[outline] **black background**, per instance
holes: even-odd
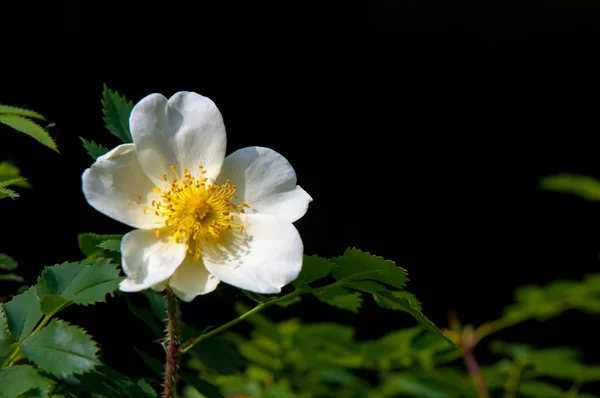
[[[101,215],[87,205],[81,192],[80,175],[92,162],[80,144],[79,135],[113,148],[119,142],[104,129],[100,100],[104,82],[135,102],[154,91],[169,96],[180,90],[195,91],[211,98],[222,112],[228,133],[228,153],[251,144],[269,147],[285,155],[297,171],[299,183],[314,199],[307,214],[295,224],[304,238],[305,253],[331,257],[353,246],[395,261],[410,272],[409,289],[423,301],[425,314],[438,325],[446,326],[448,309],[454,308],[463,322],[479,323],[497,318],[511,300],[514,287],[524,284],[542,284],[561,278],[581,279],[585,274],[598,271],[600,246],[600,205],[568,196],[537,190],[539,177],[560,172],[574,172],[600,177],[598,102],[598,34],[600,12],[590,1],[492,2],[481,4],[406,1],[372,2],[365,8],[252,4],[193,9],[174,2],[156,9],[146,4],[135,9],[107,3],[92,9],[65,1],[64,8],[35,13],[35,49],[28,41],[1,62],[3,78],[0,103],[29,107],[48,117],[61,154],[57,154],[6,128],[0,136],[0,159],[13,161],[34,186],[17,200],[0,202],[3,225],[0,250],[19,260],[22,273],[32,284],[44,265],[78,260],[77,232],[125,233],[130,229]],[[104,358],[118,369],[139,364],[130,346],[151,336],[138,334],[143,327],[128,316],[122,296],[89,310],[71,309],[64,316],[88,329],[102,345]],[[587,360],[598,364],[597,319],[570,312],[556,321],[517,326],[499,337],[543,346],[568,345],[581,347]],[[403,314],[378,310],[370,301],[357,316],[306,300],[306,304],[270,312],[275,319],[301,315],[306,320],[332,320],[356,325],[358,338],[371,338],[415,322]],[[242,298],[235,290],[222,285],[216,292],[184,305],[185,318],[200,328],[232,319],[232,302]],[[2,294],[12,293],[13,285],[2,284]],[[12,33],[32,33],[19,25]]]

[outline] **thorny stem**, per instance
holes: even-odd
[[[171,290],[167,287],[165,296],[167,304],[167,321],[166,338],[164,344],[166,352],[166,357],[163,389],[163,398],[175,398],[177,395],[176,391],[178,378],[180,352],[179,337],[179,304],[176,297]]]
[[[463,356],[464,362],[468,370],[470,376],[477,390],[479,398],[489,398],[490,396],[488,391],[485,385],[480,369],[473,352],[473,348],[468,348],[463,351]]]

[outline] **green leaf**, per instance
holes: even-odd
[[[36,396],[41,397],[48,397],[55,384],[54,381],[40,375],[33,367],[26,365],[17,365],[4,368],[0,368],[0,393],[0,398],[11,398],[20,397],[29,392],[37,390]]]
[[[120,263],[120,258],[119,254],[98,247],[98,245],[107,240],[121,240],[123,236],[114,234],[108,235],[101,235],[93,233],[82,233],[78,235],[79,247],[82,253],[89,258],[105,257],[110,258]]]
[[[223,337],[214,337],[201,341],[191,348],[189,352],[197,358],[209,368],[214,371],[226,375],[235,374],[241,372],[245,362],[238,351],[236,347],[231,340]]]
[[[354,248],[346,250],[343,256],[334,257],[333,262],[339,266],[333,269],[333,275],[337,281],[366,280],[373,280],[384,283],[402,290],[407,279],[406,271],[400,267],[396,266],[392,261],[386,260],[381,257],[366,253]]]
[[[150,355],[136,348],[135,349],[136,351],[143,361],[156,375],[161,376],[164,369],[162,362],[156,359]]]
[[[294,304],[298,303],[302,301],[300,296],[292,296],[288,298],[277,302],[276,304],[281,307],[286,308]]]
[[[53,319],[49,324],[23,341],[20,347],[25,356],[41,369],[58,377],[66,377],[76,373],[84,373],[91,370],[100,363],[96,355],[98,349],[95,342],[83,330],[64,321]]]
[[[310,256],[304,255],[302,269],[295,281],[292,282],[293,286],[297,288],[301,287],[303,285],[317,280],[323,278],[328,275],[335,266],[336,265],[329,260],[315,255]]]
[[[53,315],[59,311],[67,306],[70,302],[70,300],[64,298],[53,294],[45,294],[40,301],[40,307],[44,315]]]
[[[116,264],[110,263],[110,259],[101,258],[96,260],[90,265],[86,265],[78,263],[65,263],[45,268],[38,280],[37,287],[37,296],[43,298],[47,295],[58,296],[71,302],[82,305],[87,305],[99,302],[105,302],[106,295],[114,292],[123,278],[119,276],[119,272]],[[59,299],[51,298],[49,303],[58,303]],[[52,305],[48,304],[47,310]]]
[[[0,303],[0,365],[11,355],[12,351],[11,345],[14,343],[14,339],[13,339],[9,329],[8,318],[5,311],[3,303]]]
[[[519,396],[526,396],[540,398],[561,398],[565,397],[565,391],[562,389],[552,384],[546,382],[538,381],[523,381],[519,386]]]
[[[77,380],[80,382],[76,389],[78,396],[83,396],[83,392],[97,394],[105,398],[119,398],[123,397],[140,398],[156,398],[156,393],[152,388],[145,380],[141,379],[137,381],[105,365],[97,366],[93,371],[77,376]]]
[[[12,258],[4,253],[0,253],[0,269],[3,269],[11,271],[16,269],[18,267],[18,263]]]
[[[27,179],[22,177],[16,177],[10,179],[0,180],[0,188],[5,188],[12,185],[17,185],[27,181]]]
[[[223,396],[220,392],[218,387],[211,383],[207,381],[202,379],[197,375],[187,372],[183,372],[181,375],[181,380],[194,388],[200,393],[207,398],[223,398]]]
[[[53,139],[43,127],[36,123],[21,116],[9,114],[0,114],[0,122],[18,131],[28,135],[35,139],[42,144],[58,152],[56,145]]]
[[[0,188],[0,199],[2,199],[8,197],[12,199],[14,199],[20,196],[18,193],[13,190],[6,188]]]
[[[34,111],[27,109],[13,106],[3,105],[0,104],[0,114],[9,114],[16,115],[44,120],[47,120],[42,115]]]
[[[129,118],[133,107],[133,103],[122,96],[117,92],[110,89],[104,84],[103,93],[103,98],[102,103],[103,107],[104,121],[108,130],[123,142],[128,143],[133,142],[129,127]]]
[[[397,301],[393,300],[390,300],[388,295],[384,295],[378,294],[380,292],[375,292],[373,296],[377,304],[382,308],[388,309],[405,311],[405,307],[403,305],[399,305]],[[398,299],[406,299],[410,304],[412,308],[420,311],[422,308],[420,301],[411,293],[407,291],[387,291],[388,294]]]
[[[8,162],[0,162],[0,181],[16,178],[21,176],[18,168]],[[21,181],[14,184],[15,186],[25,188],[31,188],[31,186],[27,180]]]
[[[24,292],[12,298],[13,299],[9,302],[3,305],[7,316],[9,329],[15,341],[19,341],[29,334],[36,325],[42,316],[39,300],[35,293],[35,286],[32,286]]]
[[[89,141],[82,137],[80,137],[84,147],[90,156],[95,160],[109,151],[109,149],[101,145],[97,144],[93,141]]]
[[[360,292],[352,292],[342,287],[333,287],[315,295],[319,300],[335,307],[357,313],[361,306],[363,300]]]
[[[25,282],[24,278],[16,274],[10,273],[8,274],[0,274],[0,281],[8,281],[19,282],[24,283]]]
[[[97,247],[106,250],[114,252],[120,252],[121,240],[111,239],[110,240],[106,240],[97,245]]]
[[[126,297],[127,301],[127,305],[131,313],[138,318],[144,322],[152,331],[154,335],[158,338],[164,337],[164,326],[157,319],[150,309],[145,306],[135,304],[127,295]]]
[[[591,177],[583,175],[563,173],[563,174],[548,176],[541,179],[539,184],[540,188],[545,190],[562,193],[571,194],[590,201],[600,201],[600,181]]]

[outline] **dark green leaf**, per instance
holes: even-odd
[[[30,136],[42,144],[58,152],[55,142],[45,129],[38,124],[28,119],[21,116],[8,114],[0,114],[0,123],[3,123],[17,131],[21,132]]]
[[[136,381],[121,373],[104,365],[97,367],[92,371],[77,377],[79,384],[76,389],[79,396],[83,395],[83,392],[93,393],[105,398],[120,398],[124,397],[133,398],[156,398],[156,393],[148,383],[143,379]]]
[[[525,396],[539,398],[562,398],[566,396],[564,391],[560,388],[552,384],[546,382],[538,381],[523,381],[519,386],[519,396]]]
[[[303,285],[317,280],[323,278],[329,274],[335,265],[330,260],[314,255],[310,256],[304,255],[302,269],[295,281],[291,282],[297,289]]]
[[[291,305],[301,302],[301,297],[299,296],[293,296],[281,301],[276,302],[278,303],[276,304],[281,307],[286,308]]]
[[[77,304],[86,305],[92,304],[98,302],[105,302],[105,296],[110,293],[114,292],[117,288],[119,283],[123,278],[119,276],[119,272],[116,264],[110,263],[110,259],[99,258],[95,260],[93,264],[87,265],[76,263],[65,263],[45,268],[37,283],[37,293],[39,297],[43,297],[48,294],[62,297]]]
[[[116,252],[120,252],[121,240],[111,239],[103,241],[101,243],[96,246],[98,247],[105,250]]]
[[[78,241],[81,252],[85,255],[90,258],[94,258],[103,257],[110,258],[116,261],[116,262],[120,262],[120,258],[119,254],[102,249],[97,246],[106,240],[121,240],[123,236],[121,235],[100,235],[92,233],[83,233],[78,235]]]
[[[244,365],[244,360],[240,355],[235,345],[229,339],[221,337],[213,337],[201,341],[188,351],[200,360],[209,368],[221,374],[233,374],[241,372]]]
[[[100,363],[96,355],[98,349],[95,342],[83,330],[64,321],[53,319],[49,324],[23,341],[20,347],[25,356],[41,369],[58,377],[66,377],[76,373],[80,374],[89,371]]]
[[[591,201],[596,201],[600,200],[600,182],[594,178],[588,176],[582,175],[564,173],[545,177],[540,182],[540,188],[545,190],[576,195],[581,198]]]
[[[144,322],[152,331],[157,338],[164,337],[164,327],[158,319],[152,312],[150,309],[145,306],[135,304],[129,299],[127,299],[127,304],[129,309],[132,314]]]
[[[4,309],[4,304],[0,302],[0,365],[11,355],[12,351],[11,346],[14,342],[8,326],[8,318]]]
[[[156,359],[150,355],[136,348],[136,351],[143,361],[156,375],[161,376],[162,376],[164,370],[164,366],[162,362]]]
[[[52,315],[56,313],[67,306],[71,301],[67,299],[53,294],[45,294],[40,301],[40,307],[44,315]]]
[[[5,188],[13,185],[17,186],[27,181],[27,179],[22,177],[16,177],[14,178],[0,180],[0,188]]]
[[[12,300],[4,305],[4,308],[7,316],[9,328],[11,332],[12,336],[15,341],[19,341],[29,334],[36,325],[42,316],[39,300],[35,293],[35,287],[33,286],[26,291],[12,298]]]
[[[98,144],[93,141],[89,141],[82,137],[80,137],[80,138],[83,143],[83,145],[89,155],[95,160],[109,151],[109,149],[103,146]]]
[[[405,270],[395,265],[392,261],[386,260],[381,257],[366,253],[354,248],[346,250],[344,255],[334,258],[333,261],[338,267],[334,268],[332,273],[336,280],[341,281],[364,280],[373,280],[384,283],[397,288],[402,289],[407,279]]]
[[[202,379],[197,375],[187,372],[183,372],[181,376],[182,381],[190,385],[195,388],[198,392],[202,394],[207,398],[223,398],[223,396],[220,392],[218,387],[211,383],[207,381]]]
[[[34,111],[28,109],[12,106],[4,105],[0,105],[0,114],[9,114],[16,115],[44,120],[46,120],[42,115]]]
[[[25,282],[24,278],[18,275],[11,273],[7,274],[0,274],[0,281],[8,281],[21,282],[21,283]]]
[[[104,121],[108,130],[119,139],[125,143],[129,143],[133,142],[129,127],[129,118],[133,107],[133,103],[122,96],[117,92],[110,89],[104,84],[102,105],[103,107]]]
[[[340,287],[334,287],[317,294],[316,297],[321,301],[340,309],[351,311],[357,313],[361,306],[363,300],[360,292],[352,292],[347,289]]]
[[[410,304],[413,309],[421,311],[422,309],[420,301],[411,293],[407,291],[387,291],[386,294],[379,294],[379,292],[373,293],[373,296],[378,305],[383,308],[388,309],[405,311],[405,306],[398,303],[398,301],[392,300],[389,299],[389,294],[397,299],[406,299]]]
[[[55,384],[55,382],[40,375],[33,367],[26,365],[18,365],[2,368],[0,368],[0,398],[13,398],[20,397],[29,392],[37,390],[37,394],[32,396],[44,397],[48,397]]]

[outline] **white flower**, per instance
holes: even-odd
[[[191,301],[195,296],[212,292],[220,281],[257,293],[279,293],[282,287],[295,279],[301,269],[303,249],[302,240],[292,223],[304,215],[312,198],[296,183],[296,174],[287,160],[275,151],[261,147],[249,147],[238,150],[225,158],[226,135],[221,113],[210,99],[192,92],[179,92],[169,99],[159,94],[148,95],[134,107],[130,119],[130,127],[134,143],[121,145],[102,156],[83,174],[83,191],[89,204],[106,215],[137,229],[125,234],[121,245],[123,270],[128,277],[119,285],[122,291],[132,292],[150,288],[161,290],[169,286],[182,300]]]

